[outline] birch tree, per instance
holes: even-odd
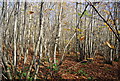
[[[56,64],[56,53],[58,45],[59,40],[61,33],[61,27],[62,15],[61,17],[62,13],[62,9],[63,11],[62,4],[63,3],[59,3],[60,9],[58,17],[58,24],[56,32],[55,44],[54,51],[54,64]]]

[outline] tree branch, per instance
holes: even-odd
[[[92,5],[92,7],[100,17],[108,26],[112,31],[113,32],[115,36],[118,40],[120,43],[120,39],[118,35],[117,34],[110,25],[102,16],[95,7],[91,2],[88,2],[91,7]]]

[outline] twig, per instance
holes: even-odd
[[[65,46],[63,55],[62,56],[61,61],[59,65],[61,65],[62,62],[64,58],[65,52],[68,46],[76,34],[75,32],[74,34],[71,38],[67,45]]]
[[[8,79],[3,73],[2,76],[6,79]]]
[[[2,61],[7,73],[8,79],[12,80],[12,76],[10,72],[10,69],[8,67],[8,61],[6,56],[3,56],[2,59]]]
[[[84,10],[80,16],[78,22],[76,26],[77,28],[79,26],[80,20],[83,16],[86,10],[89,5],[90,4],[87,4]]]

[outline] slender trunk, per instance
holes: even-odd
[[[62,18],[61,20],[62,16],[62,10],[63,10],[62,6],[62,2],[58,5],[60,5],[60,11],[58,19],[59,24],[58,22],[58,25],[56,35],[55,41],[54,54],[54,64],[56,64],[56,53],[59,41],[59,39],[61,35],[61,24]]]
[[[23,22],[23,27],[21,27],[21,55],[24,55],[25,51],[24,53],[25,40],[25,35],[26,23],[26,10],[27,6],[26,8],[27,5],[26,0],[25,0],[24,5],[24,9]]]
[[[18,4],[16,4],[16,12],[14,14],[15,18],[13,19],[15,19],[14,30],[14,55],[13,56],[14,58],[13,63],[14,61],[14,66],[16,66],[17,54],[17,25],[18,19],[17,21],[18,16],[17,18],[18,14]]]
[[[26,63],[28,55],[28,53],[29,49],[28,51],[30,44],[30,37],[31,31],[30,30],[31,26],[32,14],[30,14],[29,23],[28,29],[27,32],[28,32],[27,35],[27,39],[26,48],[27,48],[25,53],[24,60],[24,65]],[[32,10],[32,5],[31,7],[31,12]]]
[[[76,56],[78,61],[79,60],[78,56],[77,52],[78,54],[79,48],[80,43],[78,42],[80,42],[78,38],[79,31],[77,31],[78,28],[79,30],[79,26],[80,25],[76,26]],[[78,24],[78,2],[76,2],[76,25]]]
[[[44,20],[42,12],[43,4],[43,2],[41,2],[40,15],[40,22],[39,20],[40,25],[39,38],[38,42],[37,43],[37,50],[39,45],[40,45],[40,51],[39,58],[40,58],[39,62],[41,63],[42,55],[43,55],[42,50],[43,52],[42,48],[43,50],[43,26]],[[39,64],[36,66],[35,64],[36,68],[34,80],[36,80],[39,69]],[[36,52],[37,54],[37,51]],[[36,55],[36,54],[35,53],[35,55]]]
[[[13,59],[13,63],[14,67],[13,67],[14,79],[16,77],[16,73],[17,61],[17,38],[18,32],[17,34],[18,22],[18,12],[19,6],[19,2],[17,2],[16,7],[15,13],[14,14],[15,18],[13,19],[15,19],[14,30],[14,48]]]
[[[30,65],[29,71],[27,73],[26,79],[29,77],[31,69],[32,69],[32,65],[35,64],[35,66],[36,72],[34,73],[36,73],[34,78],[37,78],[37,74],[39,69],[39,65],[36,66],[36,60],[37,52],[38,52],[41,39],[41,34],[42,36],[41,32],[41,28],[43,28],[43,25],[42,27],[44,20],[43,22],[43,17],[42,13],[43,7],[44,2],[41,2],[40,12],[39,23],[39,27],[40,27],[38,40],[36,44],[36,46],[34,52],[33,58]],[[41,59],[39,55],[40,60],[39,58],[39,62],[41,63]]]

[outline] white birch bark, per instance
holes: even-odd
[[[18,19],[17,21],[18,16],[17,18],[17,11],[18,13],[17,9],[18,11],[17,7],[18,9],[18,4],[16,4],[16,12],[13,14],[15,14],[15,18],[14,29],[14,56],[13,57],[14,61],[13,59],[14,65],[15,67],[16,65],[17,53],[17,25]]]
[[[60,5],[60,9],[59,20],[58,32],[55,32],[59,34],[56,36],[54,51],[54,64],[56,64],[56,53],[58,45],[59,40],[61,33],[61,26],[62,16],[61,18],[62,14],[62,8],[63,10],[62,6],[62,2],[58,5]]]
[[[27,32],[28,30],[27,39],[27,47],[24,59],[24,65],[26,63],[28,54],[28,50],[30,43],[30,35],[31,31],[30,30],[31,26],[32,14],[30,14],[29,23],[28,29]],[[30,9],[32,12],[32,5]]]
[[[34,56],[35,55],[36,57],[37,53],[38,49],[39,51],[39,45],[40,47],[40,52],[39,56],[40,58],[39,62],[41,62],[42,55],[43,55],[42,51],[43,45],[43,29],[44,17],[42,17],[43,15],[42,14],[43,2],[41,2],[40,15],[40,19],[39,24],[40,22],[39,26],[40,26],[39,34],[39,38],[37,44],[37,45],[35,52]],[[39,71],[39,65],[36,66],[36,63],[35,66],[36,70],[34,80],[36,80],[38,71]],[[34,59],[33,58],[33,60],[34,60]]]

